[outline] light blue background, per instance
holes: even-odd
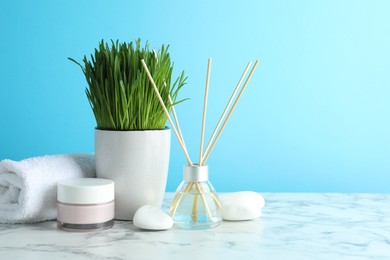
[[[91,53],[102,38],[129,41],[140,37],[156,47],[169,42],[177,74],[184,68],[189,78],[187,86],[180,96],[192,99],[177,107],[182,126],[193,160],[197,161],[204,84],[208,56],[213,58],[207,126],[207,138],[211,132],[247,62],[259,58],[261,63],[214,151],[209,162],[212,182],[218,191],[255,190],[264,191],[353,192],[390,192],[390,118],[390,1],[370,0],[270,1],[67,1],[0,1],[0,85],[1,89],[0,110],[0,158],[22,159],[33,156],[75,152],[93,152],[93,134],[95,122],[84,93],[85,81],[79,68],[65,58],[69,56],[81,61],[83,55]],[[167,189],[172,192],[181,180],[185,159],[175,138],[172,142],[169,179]]]

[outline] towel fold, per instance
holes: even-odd
[[[4,160],[0,162],[0,223],[34,223],[43,221],[56,219],[57,215],[56,205],[57,197],[57,182],[61,180],[73,178],[96,177],[94,156],[90,154],[66,154],[31,158],[20,161]]]

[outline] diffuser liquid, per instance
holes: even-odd
[[[220,224],[222,220],[220,210],[218,206],[215,201],[217,197],[215,193],[211,192],[205,192],[201,194],[197,192],[192,191],[190,192],[178,192],[175,197],[172,203],[174,205],[178,200],[179,202],[176,211],[173,218],[176,227],[184,229],[206,229],[211,228]],[[171,214],[173,213],[171,207]]]

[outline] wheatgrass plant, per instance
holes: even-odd
[[[97,124],[97,129],[124,130],[145,130],[164,129],[167,121],[167,117],[141,63],[142,58],[146,62],[154,79],[162,98],[170,110],[169,94],[171,96],[174,105],[182,101],[176,102],[177,95],[185,83],[186,79],[184,72],[172,83],[173,64],[168,51],[169,46],[162,45],[160,50],[150,50],[148,41],[143,48],[139,39],[129,43],[119,43],[119,41],[111,41],[110,45],[102,40],[99,44],[99,48],[95,49],[94,56],[92,53],[89,61],[85,55],[83,59],[84,66],[70,57],[69,59],[80,66],[88,84],[86,90],[86,94],[94,114]]]

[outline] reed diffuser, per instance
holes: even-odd
[[[174,121],[173,121],[163,100],[152,76],[144,60],[141,60],[143,66],[174,132],[187,159],[187,164],[184,168],[183,180],[177,190],[171,203],[170,212],[176,227],[186,229],[205,229],[214,227],[221,223],[222,219],[221,208],[221,204],[215,191],[211,183],[209,182],[207,161],[210,155],[222,133],[236,106],[248,84],[259,62],[257,59],[240,90],[240,88],[250,67],[253,62],[249,62],[238,82],[207,144],[205,150],[203,147],[208,98],[209,83],[212,59],[210,57],[208,61],[204,99],[199,154],[199,163],[193,163],[188,153],[175,109],[171,97],[168,98]]]

